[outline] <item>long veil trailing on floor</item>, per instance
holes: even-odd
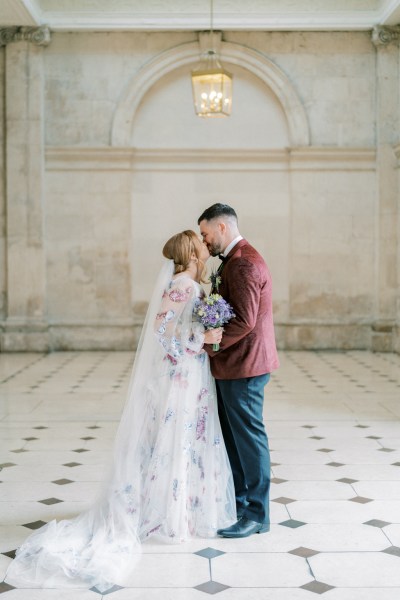
[[[195,368],[182,384],[176,385],[188,371],[187,363],[201,348],[203,341],[201,332],[198,340],[193,332],[193,307],[196,284],[177,288],[170,293],[179,314],[167,310],[160,315],[160,303],[171,283],[173,271],[173,260],[167,260],[160,271],[149,306],[135,358],[126,401],[115,440],[111,472],[98,498],[90,508],[72,520],[52,521],[30,535],[19,549],[7,572],[6,582],[17,587],[94,587],[102,593],[116,584],[125,585],[141,555],[141,540],[157,532],[173,541],[176,534],[172,525],[178,521],[177,532],[182,529],[182,513],[186,511],[189,494],[193,516],[188,527],[190,533],[207,536],[215,534],[215,528],[228,525],[235,520],[235,500],[231,473],[216,414],[208,422],[207,441],[204,435],[204,424],[214,409],[211,376],[209,386],[198,380]],[[185,447],[169,427],[172,422],[182,431],[188,431],[192,436]],[[196,416],[188,423],[188,410],[178,407],[191,406],[185,402],[198,403]],[[155,333],[155,322],[163,334],[162,344]],[[166,350],[174,366],[171,372],[171,362],[165,360]],[[210,401],[204,408],[204,397],[208,394]],[[181,479],[174,474],[177,469],[183,475]],[[171,481],[173,490],[165,490]],[[168,403],[162,408],[160,398]]]

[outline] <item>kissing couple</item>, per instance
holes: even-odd
[[[165,259],[154,289],[138,346],[125,405],[115,440],[112,467],[97,499],[90,508],[71,520],[52,521],[32,533],[17,551],[14,561],[10,564],[5,581],[16,587],[93,588],[103,593],[116,584],[125,585],[134,579],[142,542],[152,536],[170,543],[178,543],[194,537],[214,537],[239,538],[269,531],[270,460],[268,442],[263,421],[264,388],[272,371],[279,367],[273,324],[271,275],[263,258],[239,233],[237,216],[233,207],[218,203],[205,210],[198,220],[200,236],[190,229],[177,234],[166,242],[162,252]],[[223,327],[206,329],[196,316],[196,306],[206,297],[200,282],[209,256],[220,256],[222,263],[212,279],[212,294],[220,294],[231,306],[235,316]]]

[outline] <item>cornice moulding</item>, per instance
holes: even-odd
[[[363,148],[311,147],[284,149],[173,149],[167,148],[145,149],[106,147],[102,148],[76,147],[46,147],[46,171],[53,171],[159,171],[188,170],[201,171],[205,170],[266,171],[270,170],[313,171],[374,171],[376,167],[376,153],[374,149]]]
[[[387,0],[383,7],[381,11],[380,18],[377,22],[383,25],[395,25],[400,22],[400,4],[399,0]]]
[[[294,148],[290,149],[291,163],[291,170],[333,170],[356,171],[374,171],[376,168],[376,150],[372,148],[326,147],[314,147],[310,146],[305,148]]]
[[[108,31],[112,30],[121,31],[187,31],[208,30],[210,26],[209,14],[169,12],[165,13],[141,13],[106,11],[98,12],[82,11],[47,11],[42,13],[42,20],[50,24],[53,31]],[[293,31],[297,30],[308,31],[341,30],[341,31],[370,30],[376,23],[381,22],[381,15],[376,11],[355,11],[351,12],[341,11],[331,11],[318,15],[297,11],[286,15],[282,14],[249,13],[245,15],[236,13],[214,14],[214,29],[237,31],[241,30],[266,31]]]
[[[180,2],[115,2],[110,10],[110,3],[92,0],[85,6],[64,1],[42,2],[38,0],[2,0],[1,13],[4,25],[38,25],[47,23],[55,31],[186,31],[208,30],[210,26],[208,10],[194,1],[185,3],[184,11]],[[266,3],[261,0],[253,0],[247,3],[245,10],[224,4],[214,11],[214,28],[229,30],[288,31],[345,31],[370,30],[376,25],[395,25],[400,22],[400,0],[380,0],[380,2],[364,2],[363,10],[358,10],[359,4],[348,2],[345,9],[339,8],[333,0],[319,4],[318,10],[307,9],[307,3],[301,11],[291,0],[280,3]]]

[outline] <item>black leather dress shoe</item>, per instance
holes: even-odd
[[[251,520],[244,516],[243,516],[236,523],[229,527],[224,529],[217,530],[217,534],[223,537],[230,538],[240,538],[247,537],[253,534],[258,533],[262,533],[270,531],[270,525],[256,522]]]

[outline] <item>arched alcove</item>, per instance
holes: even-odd
[[[132,125],[132,136],[129,144],[135,148],[182,148],[213,149],[217,150],[230,148],[239,149],[269,149],[286,148],[290,145],[288,126],[285,113],[278,99],[268,86],[252,73],[239,66],[223,63],[232,72],[234,81],[233,98],[233,110],[230,118],[202,119],[195,116],[192,97],[190,70],[189,66],[183,66],[165,75],[150,88],[137,108]]]
[[[290,147],[308,146],[310,142],[309,127],[305,111],[296,91],[287,77],[277,65],[260,53],[239,44],[220,42],[220,59],[243,68],[252,73],[269,87],[279,101],[285,113],[288,125]],[[198,63],[200,50],[197,41],[180,45],[160,54],[144,66],[132,79],[118,105],[114,115],[111,134],[111,146],[130,147],[132,136],[132,129],[136,112],[144,97],[155,83],[182,66],[192,67]]]

